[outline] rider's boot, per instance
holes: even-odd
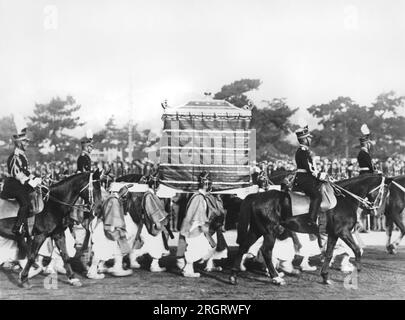
[[[310,220],[309,226],[314,229],[315,233],[319,233],[319,228],[317,224],[317,220],[320,209],[321,201],[322,203],[322,198],[314,198],[316,199],[311,199],[309,210],[309,214]]]
[[[13,227],[11,232],[17,236],[23,236],[25,235],[27,231],[26,229],[27,221],[24,208],[20,208],[18,212],[18,215],[16,223]]]

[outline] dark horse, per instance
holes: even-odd
[[[386,217],[386,228],[387,240],[386,247],[389,253],[394,254],[401,241],[405,235],[405,226],[403,220],[403,212],[405,208],[405,175],[393,177],[393,180],[389,186],[388,189],[387,201],[384,213]],[[391,239],[394,223],[400,230],[400,237],[391,244]]]
[[[140,182],[140,181],[143,176],[142,174],[128,174],[119,177],[114,181],[117,182],[129,182],[136,183]]]
[[[36,215],[32,233],[33,239],[28,241],[28,252],[27,256],[28,260],[26,265],[20,274],[20,283],[22,287],[27,288],[31,287],[28,281],[28,273],[31,267],[34,263],[39,250],[48,236],[54,240],[64,262],[70,284],[77,286],[81,285],[80,281],[75,277],[69,262],[69,257],[67,252],[64,232],[69,225],[70,221],[69,215],[79,197],[85,201],[86,205],[91,207],[97,215],[101,209],[101,190],[100,177],[101,173],[97,170],[95,173],[86,172],[73,175],[51,186],[47,195],[48,200],[45,199],[44,210]],[[11,230],[16,218],[4,219],[0,221],[0,229],[1,235],[9,238],[13,238]]]
[[[277,236],[281,233],[283,228],[293,231],[305,233],[309,233],[306,227],[308,214],[291,218],[291,201],[287,192],[271,190],[270,191],[248,195],[244,200],[241,206],[238,228],[238,239],[239,249],[231,272],[230,283],[236,284],[242,256],[260,236],[264,236],[264,245],[263,256],[273,282],[277,284],[283,284],[284,280],[279,277],[272,263],[272,251]],[[321,270],[324,284],[331,283],[328,278],[328,270],[333,250],[339,237],[354,251],[357,270],[360,271],[361,250],[354,240],[351,232],[357,221],[357,210],[361,201],[366,205],[365,198],[369,192],[375,190],[375,187],[381,186],[384,178],[380,175],[372,174],[367,174],[335,183],[346,190],[337,195],[337,203],[335,208],[326,212],[328,241],[327,246],[326,257]],[[386,183],[390,182],[387,178]]]

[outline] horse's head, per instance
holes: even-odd
[[[263,170],[258,176],[257,179],[257,184],[259,187],[260,188],[264,190],[268,190],[266,189],[268,188],[270,183],[269,180]]]
[[[79,192],[79,196],[84,200],[85,204],[89,206],[91,215],[87,217],[90,221],[94,216],[98,216],[102,214],[102,206],[103,200],[101,182],[102,171],[98,169],[94,172],[87,172],[83,173],[83,186]],[[83,218],[86,219],[86,217]]]
[[[386,185],[386,179],[383,175],[379,174],[365,174],[352,178],[348,179],[338,182],[339,185],[350,192],[361,198],[360,204],[363,208],[369,210],[374,211],[379,207],[378,203],[383,200],[384,192]]]

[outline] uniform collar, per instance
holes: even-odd
[[[14,151],[14,154],[19,155],[24,155],[25,157],[25,151],[20,148],[16,147]]]
[[[301,144],[300,143],[300,148],[304,149],[305,150],[309,150],[309,147],[305,145]]]
[[[82,150],[82,155],[86,155],[90,157],[90,153],[84,150]]]
[[[198,192],[204,195],[207,195],[208,193],[208,192],[202,189],[199,189]]]
[[[361,150],[366,151],[364,152],[369,153],[368,149],[365,147],[361,147]]]

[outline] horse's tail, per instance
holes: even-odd
[[[248,197],[242,203],[240,207],[240,211],[239,216],[237,228],[237,238],[236,242],[240,245],[242,244],[247,237],[247,234],[249,230],[251,221],[252,211],[251,200],[250,202]]]

